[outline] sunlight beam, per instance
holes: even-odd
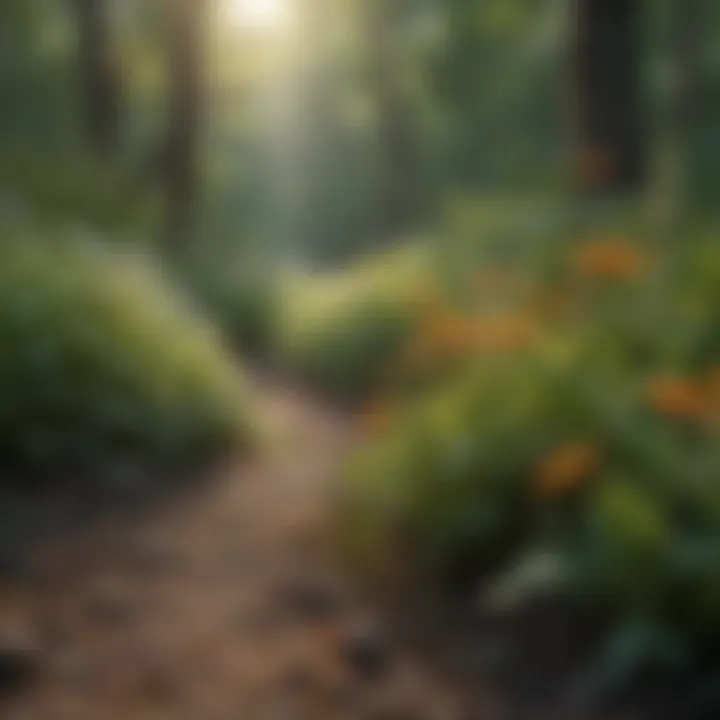
[[[226,0],[226,14],[229,22],[242,29],[258,31],[270,31],[281,30],[287,26],[291,18],[290,0]]]

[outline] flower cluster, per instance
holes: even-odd
[[[633,281],[644,277],[648,271],[647,259],[636,249],[631,241],[623,238],[614,238],[610,237],[587,242],[579,246],[573,256],[573,265],[579,276],[587,278],[596,278],[619,281]]]
[[[689,422],[702,422],[712,420],[720,414],[720,368],[714,367],[704,375],[699,377],[687,377],[676,375],[663,375],[655,377],[649,382],[647,392],[650,407],[658,414],[678,421]]]

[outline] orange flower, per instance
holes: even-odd
[[[664,376],[652,380],[648,390],[650,406],[659,414],[678,420],[686,421],[704,419],[709,409],[705,389],[701,383],[686,378],[671,376]]]
[[[364,409],[361,418],[361,428],[370,434],[376,434],[385,430],[390,423],[394,415],[394,408],[389,402],[383,401],[379,401]]]
[[[534,486],[537,493],[544,498],[551,498],[563,495],[579,486],[596,471],[600,460],[599,452],[595,446],[586,442],[578,442],[557,447],[549,456],[541,460],[537,467],[534,476]]]
[[[478,353],[495,353],[512,352],[525,349],[537,340],[537,328],[530,318],[517,315],[499,315],[483,318],[474,318],[452,313],[444,313],[420,329],[407,348],[401,360],[401,368],[411,371],[423,371],[438,363],[466,358]]]
[[[636,280],[647,273],[647,261],[628,240],[620,238],[615,239],[611,238],[606,240],[598,240],[586,243],[579,247],[574,256],[574,265],[579,274],[588,277],[596,277],[614,280],[623,280],[627,281]]]
[[[449,313],[439,319],[437,324],[431,331],[432,335],[438,348],[444,351],[444,354],[451,355],[461,354],[472,348],[474,332],[472,319],[459,314]]]
[[[415,352],[423,356],[445,356],[453,354],[467,344],[470,337],[468,319],[461,315],[445,310],[436,314],[425,323],[417,333],[411,346]]]
[[[466,359],[478,354],[513,352],[525,349],[537,340],[538,329],[532,317],[514,314],[498,314],[481,318],[464,315],[451,310],[444,310],[436,313],[419,328],[401,355],[394,372],[425,372],[446,362]]]
[[[537,338],[538,330],[535,324],[530,318],[519,315],[498,315],[482,319],[475,324],[474,335],[474,347],[481,352],[509,352],[524,349],[533,344]]]

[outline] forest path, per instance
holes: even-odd
[[[42,585],[16,599],[12,587],[0,593],[0,616],[6,624],[15,606],[21,615],[10,628],[14,633],[26,623],[40,659],[39,678],[25,691],[0,705],[2,720],[323,720],[455,720],[466,717],[450,702],[453,695],[427,666],[392,645],[376,616],[348,587],[338,568],[329,560],[324,532],[333,473],[353,434],[346,418],[306,397],[266,381],[253,386],[255,407],[282,438],[276,449],[222,470],[219,477],[134,519],[110,520],[42,553]]]

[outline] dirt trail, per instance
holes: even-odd
[[[293,393],[268,384],[256,388],[256,406],[282,438],[276,450],[224,470],[220,477],[136,520],[110,521],[42,554],[42,585],[15,601],[10,588],[0,596],[0,616],[7,621],[16,605],[34,634],[40,658],[40,677],[27,690],[0,705],[0,717],[9,720],[319,720],[323,718],[381,720],[455,720],[460,717],[451,697],[421,664],[384,645],[390,642],[374,623],[366,630],[367,609],[348,592],[342,576],[325,557],[321,530],[333,471],[349,439],[344,418]]]
[[[276,441],[254,459],[241,459],[208,480],[133,517],[109,519],[41,551],[33,579],[0,586],[0,699],[10,676],[11,696],[0,700],[0,720],[638,720],[645,718],[674,720],[684,714],[652,688],[650,697],[611,712],[579,707],[567,693],[582,674],[582,622],[574,627],[561,607],[553,606],[517,617],[485,617],[472,608],[435,602],[420,591],[396,608],[363,601],[332,560],[325,529],[335,471],[352,438],[348,419],[304,396],[271,383],[255,383],[253,406],[273,430]],[[17,692],[16,657],[5,657],[3,647],[25,647],[36,673],[24,691]]]

